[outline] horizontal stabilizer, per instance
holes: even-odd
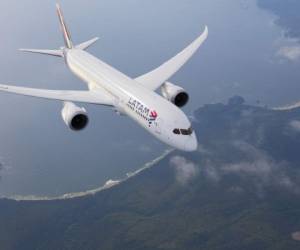
[[[95,42],[99,40],[99,38],[97,37],[95,38],[94,38],[88,41],[82,43],[78,45],[76,45],[77,50],[78,49],[85,50],[95,43]]]
[[[63,53],[62,50],[48,50],[32,49],[20,49],[20,51],[25,52],[34,53],[48,55],[52,56],[63,57]]]
[[[61,57],[65,56],[63,54],[63,50],[52,50],[34,49],[18,49],[23,52],[34,53],[40,54],[54,56]],[[82,43],[74,47],[77,49],[85,50],[95,43],[95,42],[99,40],[99,38],[97,37]]]

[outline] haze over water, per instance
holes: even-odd
[[[185,109],[187,115],[203,104],[223,101],[235,94],[242,95],[250,103],[255,103],[259,100],[262,105],[277,106],[294,102],[300,100],[300,83],[299,62],[291,62],[277,55],[280,48],[290,43],[289,39],[284,38],[282,29],[274,24],[275,16],[258,8],[254,0],[226,1],[208,0],[174,1],[170,0],[158,1],[133,0],[113,1],[76,1],[60,1],[75,44],[96,36],[100,37],[98,43],[88,51],[124,72],[133,77],[144,73],[159,65],[182,49],[202,32],[205,25],[209,26],[209,38],[200,51],[172,80],[186,89],[191,94],[191,102]],[[0,137],[0,153],[5,168],[0,173],[0,196],[23,195],[55,195],[95,188],[103,184],[109,179],[115,179],[137,169],[146,162],[161,154],[167,148],[148,134],[134,122],[125,117],[119,117],[110,109],[100,106],[84,105],[90,116],[90,125],[85,131],[78,133],[69,131],[61,119],[62,103],[4,94],[0,93],[0,112],[1,116]],[[21,47],[40,48],[57,48],[63,45],[53,1],[13,0],[5,3],[1,2],[0,28],[2,36],[0,46],[1,51],[0,64],[0,83],[52,89],[85,89],[86,85],[69,72],[61,59],[20,53],[16,50]]]

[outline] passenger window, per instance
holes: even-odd
[[[179,135],[180,134],[180,130],[178,129],[174,129],[173,132],[174,134],[178,134]]]

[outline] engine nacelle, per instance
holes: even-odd
[[[65,101],[64,106],[61,112],[62,117],[65,123],[71,130],[78,131],[82,130],[88,125],[89,119],[86,110],[77,106],[74,103],[70,102],[66,102]]]
[[[163,84],[161,88],[161,92],[164,97],[178,107],[180,107],[180,108],[184,106],[188,103],[189,99],[189,96],[187,92],[182,88],[169,82],[167,82]]]

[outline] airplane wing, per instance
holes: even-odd
[[[102,105],[107,106],[113,106],[113,99],[102,91],[103,90],[81,91],[57,90],[51,90],[31,88],[13,86],[0,84],[0,91],[5,92],[21,95],[34,97],[48,99],[64,101],[78,102],[85,103]]]
[[[170,78],[189,60],[195,53],[206,39],[208,36],[208,29],[206,25],[204,32],[191,44],[181,52],[171,59],[156,69],[150,72],[135,79],[137,81],[149,89],[154,90],[158,88]]]

